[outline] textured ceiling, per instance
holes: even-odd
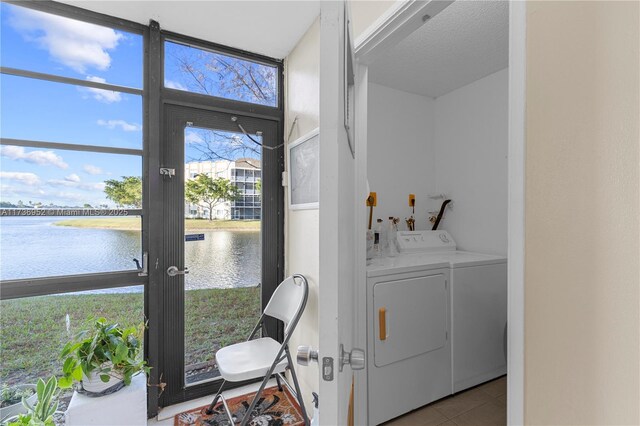
[[[280,59],[286,57],[320,13],[320,0],[296,1],[166,1],[115,1],[61,0],[61,2],[124,19],[148,25],[150,19],[158,21],[162,29]]]
[[[458,0],[399,43],[385,52],[370,65],[369,72],[370,80],[379,84],[405,91],[432,97],[437,97],[484,77],[508,66],[508,1],[466,1]]]

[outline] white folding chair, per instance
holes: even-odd
[[[306,306],[308,294],[308,282],[304,276],[296,274],[285,279],[276,289],[255,327],[246,341],[221,348],[216,354],[216,361],[219,372],[224,380],[206,413],[211,415],[220,398],[232,425],[234,424],[233,417],[222,393],[223,388],[227,381],[232,382],[239,382],[264,377],[260,387],[239,425],[244,426],[251,420],[254,409],[269,379],[275,375],[278,386],[281,391],[283,381],[298,401],[306,424],[310,424],[305,408],[293,362],[288,347],[288,342]],[[264,322],[266,316],[283,321],[285,328],[282,344],[267,336],[266,329]],[[283,374],[288,367],[296,390],[292,390]],[[261,328],[263,337],[255,339],[257,333]]]

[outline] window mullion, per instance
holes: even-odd
[[[146,277],[142,277],[138,275],[138,271],[126,271],[122,272],[99,273],[71,276],[51,277],[43,278],[12,280],[8,280],[0,282],[0,300],[14,299],[18,298],[65,293],[71,292],[92,290],[121,287],[126,287],[146,284]]]
[[[8,67],[0,67],[0,73],[10,75],[40,80],[49,81],[86,87],[125,93],[137,95],[143,95],[143,90],[130,87],[117,85],[89,80],[85,80],[69,77],[60,76],[51,74],[25,70]]]

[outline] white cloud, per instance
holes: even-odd
[[[129,123],[123,120],[103,120],[101,119],[97,121],[98,125],[106,127],[109,129],[114,129],[118,127],[122,130],[127,132],[140,131],[142,130],[142,125],[135,123]]]
[[[75,203],[78,202],[84,202],[87,200],[86,195],[78,193],[68,192],[59,191],[49,195],[58,202],[63,201]]]
[[[77,174],[73,173],[68,176],[65,177],[65,180],[71,182],[80,182],[81,179],[80,178]]]
[[[100,70],[105,70],[111,66],[111,57],[108,51],[116,48],[123,35],[110,28],[103,27],[25,8],[15,8],[15,13],[10,17],[9,24],[15,29],[28,41],[34,42],[42,49],[47,50],[52,59],[71,68],[80,73],[85,73],[88,67]]]
[[[166,79],[165,80],[164,84],[166,88],[176,89],[185,91],[188,90],[187,87],[182,84],[178,82]]]
[[[39,178],[35,173],[21,172],[10,172],[0,171],[0,179],[5,179],[15,181],[27,185],[32,186],[37,185],[41,182]]]
[[[77,181],[73,181],[56,179],[51,179],[47,181],[48,186],[59,187],[63,187],[74,188],[86,191],[103,191],[105,186],[104,182],[94,183],[81,183]]]
[[[52,165],[64,169],[68,168],[68,164],[64,162],[63,158],[52,151],[34,151],[26,152],[24,147],[14,146],[0,146],[0,156],[6,157],[15,160],[22,160],[29,163],[41,165]]]
[[[99,167],[93,165],[87,164],[83,166],[83,168],[84,172],[90,175],[95,175],[104,174],[103,170]]]
[[[45,191],[39,188],[35,187],[16,186],[3,184],[0,187],[0,191],[5,199],[10,195],[17,197],[15,198],[37,197],[45,195]]]
[[[203,143],[204,141],[201,136],[197,133],[193,131],[187,131],[186,135],[185,136],[185,143]]]
[[[102,89],[92,88],[80,88],[78,89],[84,92],[88,92],[96,100],[100,102],[107,103],[113,103],[122,101],[122,96],[120,92],[111,91]],[[87,76],[86,80],[94,82],[102,83],[106,83],[106,80],[103,78],[95,76]]]

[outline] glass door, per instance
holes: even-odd
[[[167,383],[159,404],[163,406],[215,392],[221,382],[215,361],[215,352],[225,346],[246,340],[275,287],[281,281],[282,219],[282,190],[280,179],[284,150],[278,146],[278,122],[212,111],[170,105],[165,107],[165,124],[161,166],[164,227],[163,232],[163,263],[164,279],[161,288],[164,307],[161,344],[164,349],[161,357],[162,381]],[[269,333],[277,337],[278,330],[271,323]]]

